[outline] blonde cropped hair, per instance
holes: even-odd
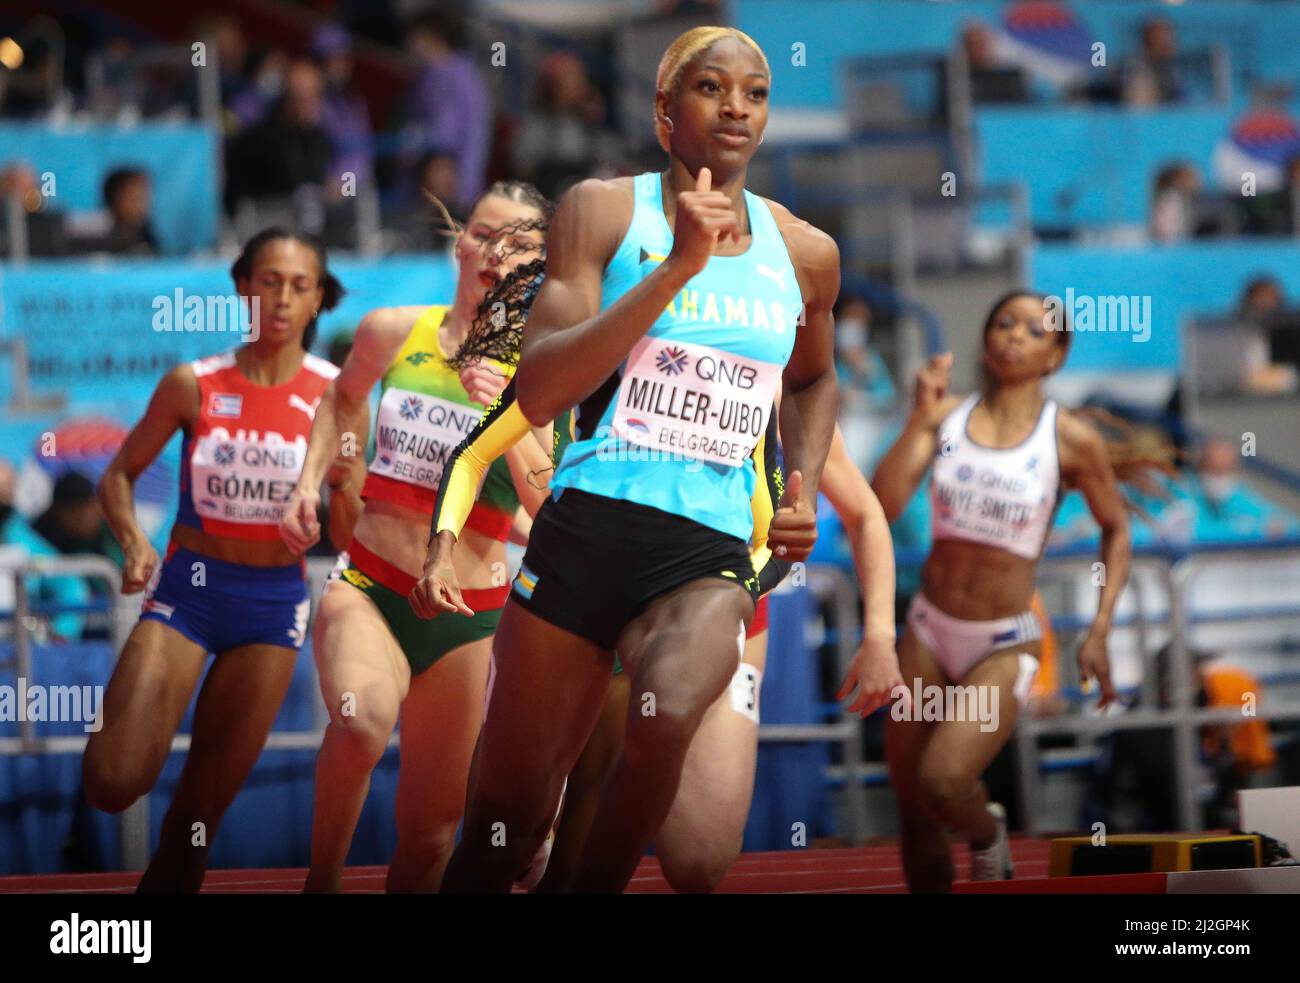
[[[758,56],[765,71],[770,75],[770,67],[763,51],[749,35],[733,27],[715,26],[700,26],[689,30],[678,36],[669,46],[662,57],[656,75],[656,96],[659,91],[664,92],[670,101],[675,95],[682,74],[693,59],[719,41],[729,38],[733,38],[749,48]],[[668,131],[662,116],[656,110],[655,127],[658,143],[668,151]]]

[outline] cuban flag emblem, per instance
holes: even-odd
[[[242,394],[211,393],[208,410],[211,417],[238,418],[242,412]]]

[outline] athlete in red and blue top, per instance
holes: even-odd
[[[95,807],[118,813],[153,788],[211,653],[217,656],[196,703],[189,754],[163,825],[160,845],[138,887],[143,891],[197,891],[202,883],[210,845],[222,816],[255,763],[290,683],[310,610],[303,564],[282,542],[276,529],[302,467],[315,408],[337,369],[307,352],[319,312],[337,304],[343,288],[328,272],[323,247],[317,240],[271,229],[254,236],[231,268],[237,292],[249,300],[251,341],[234,350],[177,366],[164,379],[106,472],[98,492],[107,518],[125,554],[122,593],[145,592],[141,617],[124,647],[108,687],[100,731],[91,736],[83,762],[87,798]],[[133,483],[179,429],[183,434],[180,506],[163,563],[142,532],[134,515]],[[338,460],[332,472],[331,526],[338,545],[346,545],[357,512],[364,454]]]

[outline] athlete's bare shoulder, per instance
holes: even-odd
[[[833,269],[838,272],[840,265],[838,246],[832,236],[791,212],[787,207],[770,199],[763,198],[771,210],[796,266],[802,265],[810,272],[828,269]]]
[[[428,309],[428,305],[402,305],[372,309],[364,316],[358,327],[355,341],[361,341],[364,335],[367,342],[383,342],[398,339],[405,339],[421,314]]]
[[[158,383],[146,414],[172,419],[183,425],[189,425],[199,418],[200,389],[193,363],[185,362],[175,366],[166,373]]]
[[[335,381],[341,389],[367,391],[378,380],[401,349],[420,315],[428,309],[428,305],[406,305],[372,309],[362,319],[357,327],[350,352],[341,372]]]
[[[548,257],[560,259],[559,265],[567,269],[568,264],[583,258],[589,261],[599,260],[603,266],[613,254],[630,225],[634,207],[634,180],[631,176],[607,179],[587,178],[572,186],[561,198],[547,236]]]
[[[1062,471],[1069,473],[1079,469],[1099,468],[1110,466],[1105,438],[1099,429],[1085,417],[1060,405],[1058,409],[1056,426]]]

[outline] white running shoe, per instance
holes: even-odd
[[[1005,809],[1000,803],[987,803],[988,812],[995,818],[997,825],[997,833],[993,843],[984,850],[971,850],[971,881],[991,881],[1012,879],[1013,873],[1007,828],[1007,818]]]

